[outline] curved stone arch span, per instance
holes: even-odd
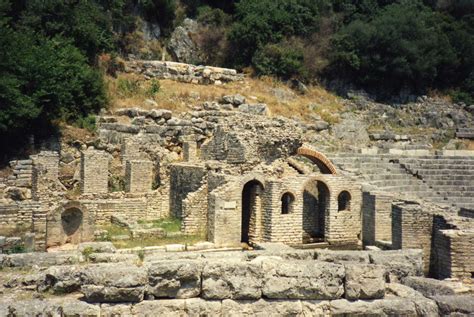
[[[246,174],[239,180],[240,191],[242,191],[245,185],[250,182],[253,181],[259,182],[263,189],[265,189],[265,179],[263,174],[251,173],[247,174]]]
[[[337,175],[337,171],[335,165],[322,153],[311,148],[304,146],[301,147],[297,149],[297,154],[305,157],[309,159],[315,164],[317,165],[320,170],[322,174],[328,174]]]

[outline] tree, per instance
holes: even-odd
[[[236,12],[235,17],[236,21],[232,26],[229,35],[230,42],[236,55],[232,56],[235,65],[240,66],[249,65],[256,51],[271,43],[277,43],[290,36],[307,36],[318,29],[320,13],[327,1],[297,0],[243,0],[236,4]]]
[[[405,88],[410,88],[416,92],[420,92],[429,87],[434,87],[443,70],[456,64],[456,55],[447,35],[442,30],[440,16],[419,2],[415,1],[401,1],[403,2],[389,5],[380,10],[370,21],[356,20],[341,29],[335,36],[333,40],[332,64],[331,71],[349,78],[370,89],[382,90],[388,94],[396,93]]]

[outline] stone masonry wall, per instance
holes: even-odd
[[[93,150],[88,150],[81,153],[81,193],[108,193],[108,178],[109,156],[106,152],[104,152]]]
[[[281,181],[268,181],[265,194],[264,233],[264,241],[276,241],[291,244],[298,244],[302,243],[303,233],[303,222],[302,218],[303,202],[301,188],[301,178],[292,178]],[[295,199],[292,205],[291,211],[287,214],[281,214],[282,204],[281,198],[284,193],[290,193],[294,195]]]
[[[192,165],[188,163],[182,163],[178,164],[174,164],[170,166],[170,212],[172,216],[181,219],[183,215],[182,201],[186,198],[189,193],[196,191],[202,186],[202,182],[207,172],[203,166],[196,165]]]
[[[243,79],[243,75],[237,73],[236,69],[231,69],[208,66],[197,66],[189,64],[165,61],[138,61],[130,61],[126,62],[126,71],[135,73],[142,74],[148,78],[169,79],[184,82],[198,84],[219,84],[236,81],[239,81]]]
[[[428,274],[430,264],[431,242],[433,223],[433,215],[423,211],[421,205],[402,202],[400,203],[394,203],[392,207],[392,245],[394,249],[412,249],[414,248],[423,250],[424,268],[425,273]]]
[[[375,244],[375,241],[392,241],[392,205],[393,197],[384,193],[380,192],[372,192],[368,194],[373,201],[373,205],[369,204],[367,207],[371,206],[374,209],[367,208],[363,208],[363,212],[364,216],[370,217],[374,217],[373,223],[373,227],[368,230],[374,230],[373,237],[372,245]]]
[[[162,203],[167,206],[168,197],[163,195],[158,191],[154,191],[146,194],[128,194],[124,196],[120,195],[113,197],[102,198],[98,197],[81,197],[80,202],[87,208],[89,212],[94,218],[97,224],[105,225],[110,223],[110,219],[112,215],[118,215],[130,221],[134,221],[148,219],[155,219],[164,218],[169,216],[167,209],[162,207]]]
[[[125,186],[126,191],[131,193],[142,192],[147,192],[151,191],[152,187],[153,169],[153,162],[146,160],[134,160],[130,161],[126,161]]]
[[[208,188],[207,183],[201,186],[197,191],[189,193],[182,203],[182,212],[183,218],[181,231],[186,234],[198,234],[206,231],[208,219],[207,215],[208,209]]]
[[[442,230],[442,234],[450,241],[450,249],[451,277],[455,277],[463,279],[472,279],[474,276],[474,230]]]

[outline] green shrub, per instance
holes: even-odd
[[[91,247],[87,247],[83,249],[82,254],[83,255],[85,260],[88,261],[89,261],[90,257],[91,254],[94,253],[94,249]]]
[[[109,188],[111,192],[115,192],[124,191],[125,189],[125,180],[123,176],[115,175],[109,175],[108,184],[108,188]]]
[[[257,51],[252,61],[258,75],[275,75],[285,79],[286,79],[303,74],[303,64],[304,60],[302,51],[296,47],[292,47],[286,44],[269,44]]]
[[[227,24],[231,21],[231,17],[222,10],[217,8],[212,8],[209,6],[203,6],[198,8],[198,12],[197,21],[202,24],[204,25],[215,26],[221,26]]]
[[[77,127],[85,129],[91,132],[95,132],[96,130],[96,116],[92,114],[91,114],[84,117],[79,117],[75,122],[75,124]]]
[[[161,88],[161,86],[158,80],[154,79],[151,79],[150,84],[146,92],[146,95],[149,97],[155,97],[159,92]]]
[[[119,77],[117,84],[118,93],[119,93],[121,97],[131,97],[140,93],[141,89],[140,82],[138,79],[120,78]]]

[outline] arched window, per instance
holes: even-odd
[[[351,196],[349,192],[347,191],[342,191],[338,196],[338,211],[349,210],[350,210],[351,198]]]
[[[284,214],[288,214],[292,212],[293,210],[293,204],[295,200],[295,198],[293,194],[288,192],[286,193],[284,193],[281,198],[281,213]]]

